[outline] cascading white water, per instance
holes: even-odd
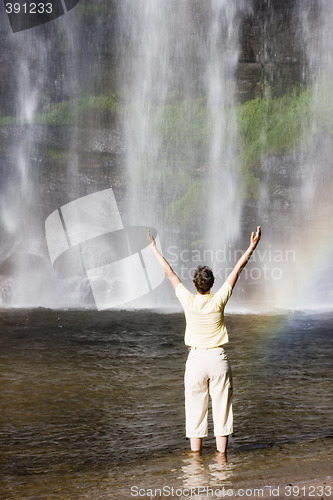
[[[304,80],[313,87],[311,111],[304,120],[304,134],[295,151],[287,151],[286,169],[293,170],[292,208],[278,211],[271,193],[281,189],[273,175],[262,178],[258,198],[244,202],[240,190],[242,173],[237,170],[237,158],[243,145],[239,140],[235,92],[237,83],[235,73],[239,60],[239,31],[248,9],[248,2],[177,0],[125,0],[117,4],[116,56],[111,72],[118,81],[120,99],[116,120],[121,120],[124,143],[116,161],[118,169],[127,171],[115,192],[124,225],[153,226],[158,230],[166,256],[184,281],[190,280],[193,268],[201,262],[213,265],[216,252],[237,245],[244,248],[246,214],[243,206],[253,209],[248,220],[263,224],[265,239],[261,242],[258,269],[263,267],[271,249],[280,251],[283,262],[276,257],[268,262],[272,275],[275,268],[288,276],[283,285],[280,279],[266,280],[261,288],[271,304],[297,307],[310,270],[320,270],[316,280],[331,279],[332,271],[320,257],[312,267],[314,246],[331,256],[332,236],[331,171],[332,143],[331,139],[332,54],[331,13],[329,1],[299,1],[302,34],[300,43],[306,47],[307,63],[304,67]],[[17,116],[19,121],[10,132],[17,142],[11,146],[13,167],[6,179],[6,186],[1,192],[1,225],[4,229],[0,256],[3,271],[11,276],[12,305],[29,305],[66,306],[76,293],[75,306],[86,306],[86,294],[70,282],[66,294],[50,268],[43,234],[45,218],[60,206],[98,190],[111,188],[117,173],[108,170],[98,182],[100,158],[95,159],[94,173],[82,164],[80,137],[94,135],[100,123],[89,123],[84,135],[75,117],[79,107],[78,96],[94,95],[98,74],[90,71],[91,60],[95,57],[94,68],[99,71],[100,59],[105,58],[103,40],[93,35],[86,44],[87,54],[79,46],[88,34],[80,32],[81,18],[74,8],[69,16],[60,18],[50,38],[39,28],[11,35],[10,42],[14,48],[17,88]],[[59,111],[59,100],[66,100],[72,115],[57,144],[50,137],[54,131],[35,125],[36,112],[43,100]],[[87,26],[97,33],[106,3],[99,1],[101,13],[92,18],[88,3],[81,12],[89,19]],[[62,166],[45,163],[45,156],[35,153],[36,144],[42,148],[48,149],[50,141],[51,156],[63,156]],[[61,87],[48,94],[46,80],[56,73],[62,81]],[[48,198],[48,182],[62,185]],[[235,261],[234,254],[218,263],[224,268]],[[268,131],[264,122],[262,128],[263,144]],[[268,162],[263,146],[261,163]],[[193,258],[192,250],[198,250],[201,258]],[[104,136],[113,132],[98,130],[98,135]],[[278,158],[278,169],[284,169],[283,161]],[[106,95],[108,90],[104,83],[100,92]],[[89,74],[90,79],[85,88],[84,76]],[[294,252],[287,262],[287,252]],[[200,259],[209,254],[212,260]],[[266,48],[266,39],[259,46]],[[57,56],[53,62],[57,43]]]
[[[12,138],[11,151],[11,167],[8,171],[5,188],[1,190],[0,196],[2,237],[1,262],[5,275],[1,280],[4,293],[0,293],[0,305],[11,305],[17,307],[64,307],[69,304],[85,306],[85,298],[81,291],[75,289],[80,285],[72,282],[68,285],[58,278],[50,265],[46,247],[44,228],[45,218],[60,202],[48,195],[53,175],[57,183],[64,183],[66,189],[60,190],[60,200],[67,201],[80,196],[79,178],[77,152],[75,146],[75,127],[68,127],[66,136],[69,147],[67,154],[66,183],[57,177],[58,172],[53,173],[51,161],[46,162],[48,154],[43,157],[39,150],[48,151],[50,140],[47,126],[36,125],[37,114],[44,105],[48,103],[48,87],[54,71],[53,66],[57,64],[58,80],[66,79],[66,93],[75,98],[78,86],[77,43],[71,22],[62,17],[58,28],[58,38],[55,33],[55,26],[39,27],[16,33],[8,33],[9,45],[13,54],[15,80],[12,85],[17,89],[15,97],[15,122],[10,130]],[[62,68],[55,45],[59,37],[68,53],[66,58],[67,64]],[[73,112],[75,112],[75,100],[73,100]],[[60,150],[67,148],[60,144]]]
[[[122,5],[123,23],[128,29],[126,51],[123,58],[126,94],[125,100],[128,111],[125,118],[126,164],[128,172],[127,185],[128,197],[127,195],[128,223],[133,224],[148,223],[154,225],[161,225],[161,210],[164,200],[169,197],[168,190],[168,181],[175,166],[168,164],[162,136],[162,126],[166,106],[178,82],[182,69],[180,65],[181,49],[181,25],[186,23],[186,2],[178,3],[177,10],[174,2],[166,2],[162,0],[145,0],[134,3],[125,1]]]
[[[212,126],[209,156],[209,163],[212,189],[209,198],[209,205],[210,221],[208,234],[209,238],[209,245],[216,250],[226,245],[234,242],[239,235],[242,202],[240,190],[240,179],[236,172],[235,163],[237,143],[237,121],[235,107],[235,72],[239,55],[239,28],[244,8],[243,2],[229,2],[225,0],[215,0],[211,3],[210,22],[205,37],[207,54],[206,59],[205,77],[208,96],[208,111]]]
[[[308,294],[301,293],[302,305],[320,307],[332,307],[333,301],[333,290],[332,286],[333,268],[332,264],[333,248],[333,206],[332,199],[333,177],[332,163],[333,147],[332,133],[333,127],[333,36],[332,29],[333,17],[332,4],[327,0],[320,0],[314,5],[307,1],[306,7],[299,5],[302,12],[303,38],[305,43],[308,61],[308,79],[313,88],[310,118],[310,126],[304,138],[303,150],[307,156],[302,173],[302,187],[301,198],[304,202],[306,223],[302,227],[304,234],[300,253],[303,264],[300,279],[306,268],[309,275],[312,290]]]
[[[39,76],[41,85],[47,62],[47,44],[42,47],[38,35],[30,36],[25,33],[20,33],[11,37],[12,49],[15,54],[19,54],[17,65],[16,80],[14,84],[19,91],[16,99],[17,107],[17,123],[12,146],[14,153],[12,161],[12,169],[9,176],[7,189],[1,193],[1,224],[4,229],[2,250],[6,252],[11,275],[10,292],[10,301],[17,306],[35,304],[37,298],[33,290],[43,288],[44,274],[42,269],[40,274],[36,265],[36,260],[46,261],[40,245],[40,230],[38,218],[38,205],[39,201],[38,176],[31,129],[33,125],[36,111],[40,97],[38,84],[33,81],[31,67]]]
[[[262,160],[265,165],[267,175],[261,185],[258,203],[260,219],[265,223],[265,239],[260,247],[267,256],[264,263],[273,279],[265,281],[264,291],[265,297],[261,297],[271,306],[285,308],[332,308],[332,288],[331,284],[333,272],[331,263],[333,234],[332,220],[333,208],[331,197],[333,178],[331,165],[333,149],[332,133],[333,121],[332,97],[333,93],[332,79],[333,73],[333,39],[331,27],[333,19],[331,4],[324,0],[319,2],[303,1],[298,3],[298,16],[300,20],[299,43],[304,49],[304,83],[307,89],[303,94],[296,108],[302,117],[300,138],[297,144],[287,154]],[[287,183],[290,194],[288,199],[283,199],[283,188]],[[264,125],[263,130],[264,136],[267,131]],[[274,210],[275,217],[271,218]]]
[[[179,252],[191,250],[194,240],[201,240],[200,247],[215,251],[227,243],[232,243],[239,234],[242,201],[239,188],[240,184],[235,165],[237,134],[235,106],[235,71],[239,54],[239,28],[245,4],[216,0],[204,4],[187,0],[182,2],[155,0],[147,0],[139,2],[123,2],[122,19],[125,43],[123,75],[127,110],[124,123],[126,142],[127,192],[128,224],[151,224],[161,230],[167,256],[169,244]],[[190,263],[181,278],[191,278]],[[176,256],[175,268],[178,272],[183,263]]]

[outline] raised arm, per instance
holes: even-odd
[[[159,251],[156,246],[156,243],[154,238],[151,234],[150,230],[148,230],[148,240],[150,244],[150,246],[157,260],[162,267],[166,273],[174,289],[176,289],[177,285],[182,282],[180,280],[173,270],[170,265],[167,261],[162,255]]]
[[[261,235],[261,229],[258,225],[256,233],[252,232],[250,240],[250,245],[236,264],[233,270],[229,275],[226,280],[230,284],[233,289],[241,272],[246,265],[259,242]]]

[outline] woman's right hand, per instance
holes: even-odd
[[[254,249],[256,248],[257,244],[258,244],[261,237],[261,227],[259,226],[257,226],[257,230],[256,233],[252,232],[250,242],[250,246]]]

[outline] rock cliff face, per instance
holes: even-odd
[[[123,48],[119,33],[118,18],[119,3],[115,0],[89,2],[95,4],[95,9],[91,8],[85,0],[81,0],[68,22],[67,30],[75,30],[75,38],[73,47],[64,41],[63,18],[22,33],[12,34],[2,2],[0,6],[1,49],[0,60],[0,110],[3,115],[15,115],[15,98],[19,83],[17,79],[17,69],[13,63],[16,59],[17,47],[15,37],[25,37],[28,47],[32,36],[36,36],[47,44],[52,45],[52,60],[48,62],[47,74],[44,82],[35,82],[50,101],[59,101],[68,97],[68,82],[63,80],[63,68],[72,64],[74,45],[77,76],[79,84],[78,92],[96,94],[118,90],[119,62]],[[247,0],[248,10],[240,25],[240,38],[241,52],[236,76],[238,87],[238,99],[244,101],[252,98],[262,92],[262,86],[268,81],[279,93],[303,79],[305,60],[302,42],[298,3],[287,0]],[[200,23],[205,23],[205,7],[201,0],[195,0],[194,7]],[[36,54],[36,58],[43,57],[43,54]],[[98,15],[102,9],[103,16]]]
[[[237,74],[239,98],[244,101],[251,98],[260,92],[260,86],[267,82],[274,87],[277,93],[283,93],[290,87],[303,80],[306,61],[302,39],[302,29],[300,19],[299,3],[286,0],[251,0],[252,7],[251,11],[242,23],[240,36],[241,46],[241,51]]]

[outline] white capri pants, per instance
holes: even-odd
[[[231,367],[226,354],[223,348],[219,347],[208,349],[191,347],[186,364],[185,375],[185,401],[186,423],[186,437],[190,438],[193,437],[201,438],[208,435],[208,399],[210,394],[212,401],[212,407],[214,426],[214,436],[225,436],[233,433],[232,395],[233,391]]]

